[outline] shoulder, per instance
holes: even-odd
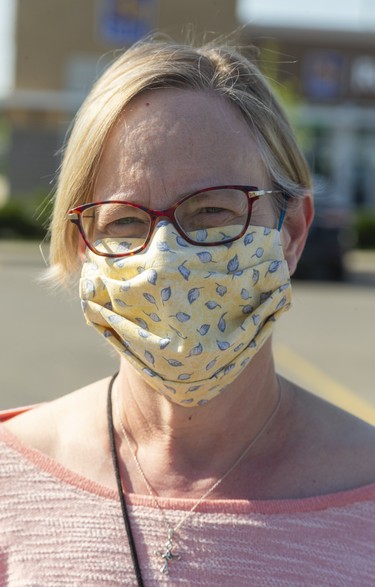
[[[306,470],[311,483],[317,487],[321,484],[323,493],[354,489],[369,484],[375,483],[375,428],[371,425],[346,412],[335,406],[292,384],[288,384],[290,395],[293,399],[291,403],[293,412],[293,448],[292,452],[295,463]]]
[[[4,412],[0,420],[5,428],[24,444],[29,447],[38,450],[54,459],[70,437],[73,444],[78,436],[82,439],[86,435],[92,438],[92,424],[98,418],[98,409],[105,410],[105,394],[102,393],[106,386],[108,380],[106,379],[94,383],[53,401],[33,406],[11,410]]]

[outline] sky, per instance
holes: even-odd
[[[253,22],[257,24],[274,24],[294,26],[307,26],[323,28],[341,28],[355,30],[375,30],[375,0],[310,0],[304,2],[300,0],[238,0],[239,14],[244,22]]]
[[[0,0],[0,97],[8,92],[12,85],[13,73],[13,61],[14,57],[13,36],[14,12],[15,4],[14,0]]]

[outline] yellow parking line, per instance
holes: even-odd
[[[304,386],[320,397],[330,402],[368,422],[375,425],[375,406],[359,396],[351,390],[343,385],[311,363],[290,349],[288,346],[277,344],[275,347],[275,356],[278,367],[298,383]]]

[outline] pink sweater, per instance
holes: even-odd
[[[167,537],[162,516],[149,497],[134,495],[127,496],[131,521],[145,586],[230,587],[294,587],[298,586],[337,587],[375,587],[375,484],[355,490],[306,499],[258,501],[206,501],[180,530],[177,546],[182,558],[171,563],[171,573],[168,578],[160,573],[161,561],[153,552],[162,547]],[[74,473],[37,451],[25,446],[0,424],[0,587],[55,587],[98,586],[115,587],[136,585],[118,498],[115,492]],[[175,526],[194,501],[187,499],[160,499],[169,521]]]

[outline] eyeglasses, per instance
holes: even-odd
[[[210,247],[229,243],[243,237],[250,223],[257,225],[265,225],[265,214],[253,212],[254,204],[260,197],[282,193],[281,191],[261,190],[254,186],[231,185],[209,187],[185,196],[169,208],[162,210],[153,210],[137,204],[118,200],[110,200],[84,204],[68,211],[68,219],[77,226],[88,248],[97,255],[109,257],[124,257],[136,254],[146,248],[157,223],[162,219],[168,219],[173,225],[178,233],[177,238],[181,237],[190,244]],[[280,229],[286,212],[285,202],[279,218],[277,229]]]

